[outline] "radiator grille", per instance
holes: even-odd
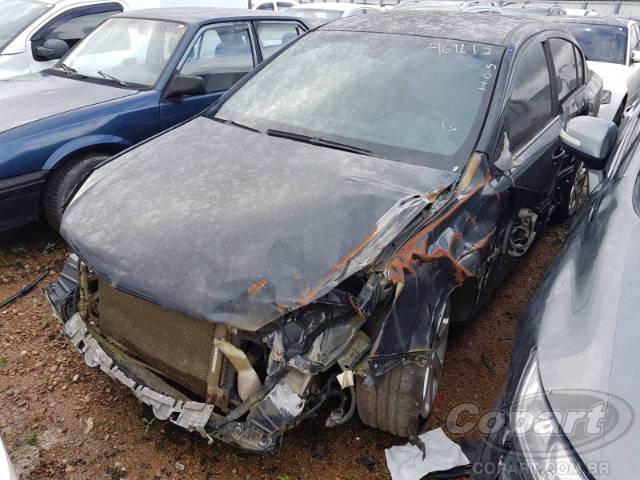
[[[122,345],[133,356],[160,372],[169,379],[197,394],[202,398],[206,398],[206,383],[213,345],[215,325],[209,322],[185,315],[162,307],[117,290],[101,280],[99,286],[99,328],[102,334]]]

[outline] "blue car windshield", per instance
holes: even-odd
[[[583,51],[588,61],[622,64],[626,64],[627,40],[627,28],[619,26],[595,25],[583,24],[564,24],[577,40]]]
[[[242,124],[264,132],[275,130],[340,143],[388,159],[453,171],[465,164],[478,138],[500,64],[503,48],[492,45],[417,36],[343,31],[317,31],[303,37],[252,77],[220,106],[215,118]]]
[[[36,0],[3,0],[2,5],[2,15],[0,15],[0,53],[17,36],[26,28],[34,22],[50,9],[53,5]]]
[[[66,70],[83,76],[101,79],[127,85],[150,87],[154,86],[176,48],[186,29],[184,25],[178,23],[134,18],[118,17],[108,19],[85,38],[64,59],[64,66]]]

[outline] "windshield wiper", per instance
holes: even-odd
[[[69,66],[62,62],[55,66],[58,68],[70,74],[74,74],[77,73],[77,70]]]
[[[102,71],[97,71],[98,74],[102,76],[102,77],[113,81],[117,83],[122,86],[126,86],[129,84],[128,83],[110,74],[106,73]]]
[[[216,121],[226,124],[226,125],[230,125],[245,129],[251,131],[259,133],[262,133],[258,129],[242,124],[232,120],[219,118],[217,117],[212,118]]]
[[[333,141],[311,136],[273,129],[267,129],[266,131],[267,135],[295,140],[320,146],[342,150],[367,156],[371,156],[372,152],[369,150]]]

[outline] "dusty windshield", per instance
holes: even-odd
[[[620,26],[588,25],[584,24],[578,25],[568,24],[566,26],[571,32],[578,42],[582,49],[588,61],[624,64],[626,63],[627,35],[627,28]]]
[[[318,138],[366,150],[375,156],[448,170],[455,170],[465,163],[478,137],[500,63],[502,48],[493,45],[405,35],[334,31],[319,31],[302,38],[251,79],[224,103],[216,115],[219,120],[236,122],[266,132],[270,129]]]
[[[49,10],[53,5],[38,1],[24,0],[4,0],[1,5],[2,7],[2,15],[0,15],[0,52],[18,35],[27,27]]]
[[[64,60],[63,69],[72,73],[93,78],[99,78],[119,84],[149,87],[154,85],[167,64],[186,29],[184,25],[172,22],[127,18],[112,18],[106,21],[83,40]]]

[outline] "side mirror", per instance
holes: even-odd
[[[165,98],[172,98],[184,96],[193,96],[205,94],[206,90],[204,79],[199,76],[176,74],[167,88],[165,95]]]
[[[631,53],[631,63],[636,63],[640,62],[640,50],[633,50]]]
[[[47,39],[42,46],[36,47],[36,55],[47,60],[56,60],[62,58],[69,50],[69,46],[64,40],[56,39]]]
[[[596,170],[601,170],[605,168],[610,154],[617,138],[618,128],[614,123],[606,119],[588,116],[579,116],[568,120],[566,127],[562,131],[560,136],[563,143],[567,149],[574,153],[586,164],[589,169]]]

